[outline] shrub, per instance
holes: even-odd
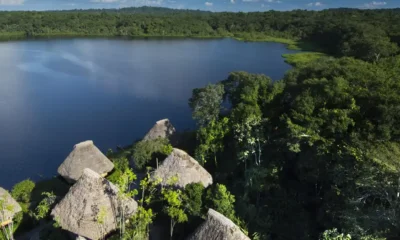
[[[139,142],[134,145],[133,149],[133,153],[132,157],[136,168],[141,169],[142,169],[151,161],[156,159],[154,158],[159,158],[159,159],[168,155],[172,152],[173,148],[172,147],[169,143],[168,139],[160,138],[153,140],[144,140]]]
[[[17,201],[23,203],[29,203],[31,200],[31,196],[32,192],[35,187],[35,183],[32,181],[28,179],[14,185],[14,186],[11,192],[12,197]]]
[[[202,211],[202,197],[204,190],[204,186],[200,183],[193,183],[185,186],[183,198],[184,199],[185,207],[188,211],[189,214],[193,216],[200,216]]]

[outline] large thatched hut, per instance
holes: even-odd
[[[122,198],[119,194],[118,188],[95,172],[90,169],[86,168],[80,178],[71,188],[65,197],[56,205],[51,214],[60,225],[64,229],[84,237],[95,240],[100,239],[105,235],[116,229],[118,225],[118,220],[123,212],[126,220],[135,213],[138,205],[132,198]]]
[[[166,138],[171,140],[171,138],[175,133],[176,131],[174,127],[170,122],[169,119],[164,119],[156,122],[156,123],[149,131],[145,136],[143,140],[154,140],[158,138]]]
[[[209,209],[208,212],[207,218],[195,231],[187,240],[250,240],[250,238],[243,233],[238,226],[235,225],[232,221],[213,209]]]
[[[81,176],[85,168],[89,168],[103,176],[104,176],[114,168],[114,164],[93,144],[93,141],[86,141],[75,145],[73,150],[59,167],[57,172],[69,182],[72,183],[76,182]]]
[[[161,185],[167,185],[169,181],[172,177],[176,176],[178,177],[178,181],[175,185],[182,188],[191,183],[201,183],[206,187],[212,184],[213,180],[211,175],[194,159],[188,154],[182,150],[174,148],[171,154],[167,157],[153,174],[153,178],[161,178],[162,180]]]
[[[14,200],[10,194],[4,189],[0,187],[0,227],[2,227],[12,223],[12,218],[13,220],[14,215],[22,210],[21,207],[16,200]]]

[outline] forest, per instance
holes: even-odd
[[[217,13],[188,10],[178,10],[142,7],[143,8],[129,8],[117,10],[87,10],[44,12],[0,12],[0,37],[4,39],[10,39],[31,37],[72,36],[106,36],[139,37],[233,37],[244,40],[259,41],[265,40],[280,41],[305,50],[318,50],[338,57],[347,56],[370,61],[383,57],[387,57],[397,53],[400,40],[400,9],[372,10],[342,9],[333,9],[318,11],[295,10],[287,12],[271,11],[266,12],[234,13],[227,12]]]
[[[198,129],[179,133],[179,142],[163,139],[137,141],[129,146],[108,151],[106,155],[113,161],[116,169],[106,178],[117,185],[126,196],[137,196],[139,205],[138,212],[120,232],[109,239],[147,239],[154,223],[159,222],[171,227],[170,239],[185,239],[205,217],[208,208],[212,208],[229,218],[253,240],[320,239],[325,240],[360,239],[365,240],[398,239],[400,234],[400,9],[375,10],[335,9],[319,11],[296,10],[287,12],[219,13],[144,8],[139,11],[135,9],[45,12],[0,12],[0,36],[7,38],[21,37],[88,36],[161,37],[231,37],[252,41],[282,40],[292,46],[324,53],[303,59],[279,81],[272,81],[268,76],[243,72],[232,72],[225,80],[195,90],[188,102]],[[51,209],[68,191],[68,185],[57,177],[46,182],[35,183],[26,180],[14,186],[10,194],[22,205],[22,214],[16,217],[16,235],[44,222],[52,223],[41,239],[62,239],[63,233],[49,214]],[[187,185],[182,189],[157,187],[158,181],[151,181],[150,172],[158,166],[158,161],[171,154],[172,146],[183,149],[197,160],[213,177],[213,185],[206,187],[197,183]],[[129,184],[140,176],[141,181],[134,190],[129,188]]]

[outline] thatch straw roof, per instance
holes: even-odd
[[[101,238],[118,227],[118,219],[121,215],[123,208],[126,220],[135,213],[138,205],[132,198],[120,198],[118,188],[95,172],[90,169],[86,168],[81,177],[71,188],[67,194],[62,200],[53,210],[51,214],[60,225],[64,229],[84,237],[95,240]]]
[[[199,226],[195,231],[187,240],[250,240],[250,238],[243,233],[238,226],[235,225],[232,221],[213,209],[208,209],[208,215],[206,221]]]
[[[15,214],[21,211],[21,207],[16,200],[14,200],[11,196],[5,189],[1,188],[0,189],[0,226],[4,226],[10,224]]]
[[[176,176],[178,177],[178,181],[175,185],[179,187],[184,187],[188,184],[193,183],[202,183],[206,187],[212,184],[213,180],[211,175],[194,159],[188,154],[180,149],[174,148],[171,154],[167,157],[153,174],[153,178],[161,178],[162,180],[161,185],[168,185],[168,181],[173,177]]]
[[[145,134],[144,140],[154,140],[158,138],[166,138],[170,139],[174,134],[176,131],[172,124],[170,123],[169,119],[164,119],[156,122],[156,123],[149,131],[146,135]]]
[[[103,176],[110,172],[114,168],[114,164],[93,144],[93,141],[86,141],[75,145],[73,150],[65,160],[58,168],[58,173],[65,178],[68,182],[73,183],[79,179],[82,173],[85,168],[89,168]]]

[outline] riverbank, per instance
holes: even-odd
[[[45,33],[36,33],[28,34],[24,32],[14,32],[6,33],[2,32],[4,33],[0,33],[0,41],[28,40],[41,39],[73,38],[112,38],[132,40],[137,39],[180,39],[184,38],[199,39],[215,39],[232,38],[239,41],[254,42],[272,42],[285,44],[289,50],[307,51],[316,52],[319,50],[315,45],[309,42],[288,38],[270,36],[261,34],[251,33],[238,33],[223,35],[179,35],[181,34],[173,35],[134,35],[130,36],[126,35],[102,34],[71,32]]]

